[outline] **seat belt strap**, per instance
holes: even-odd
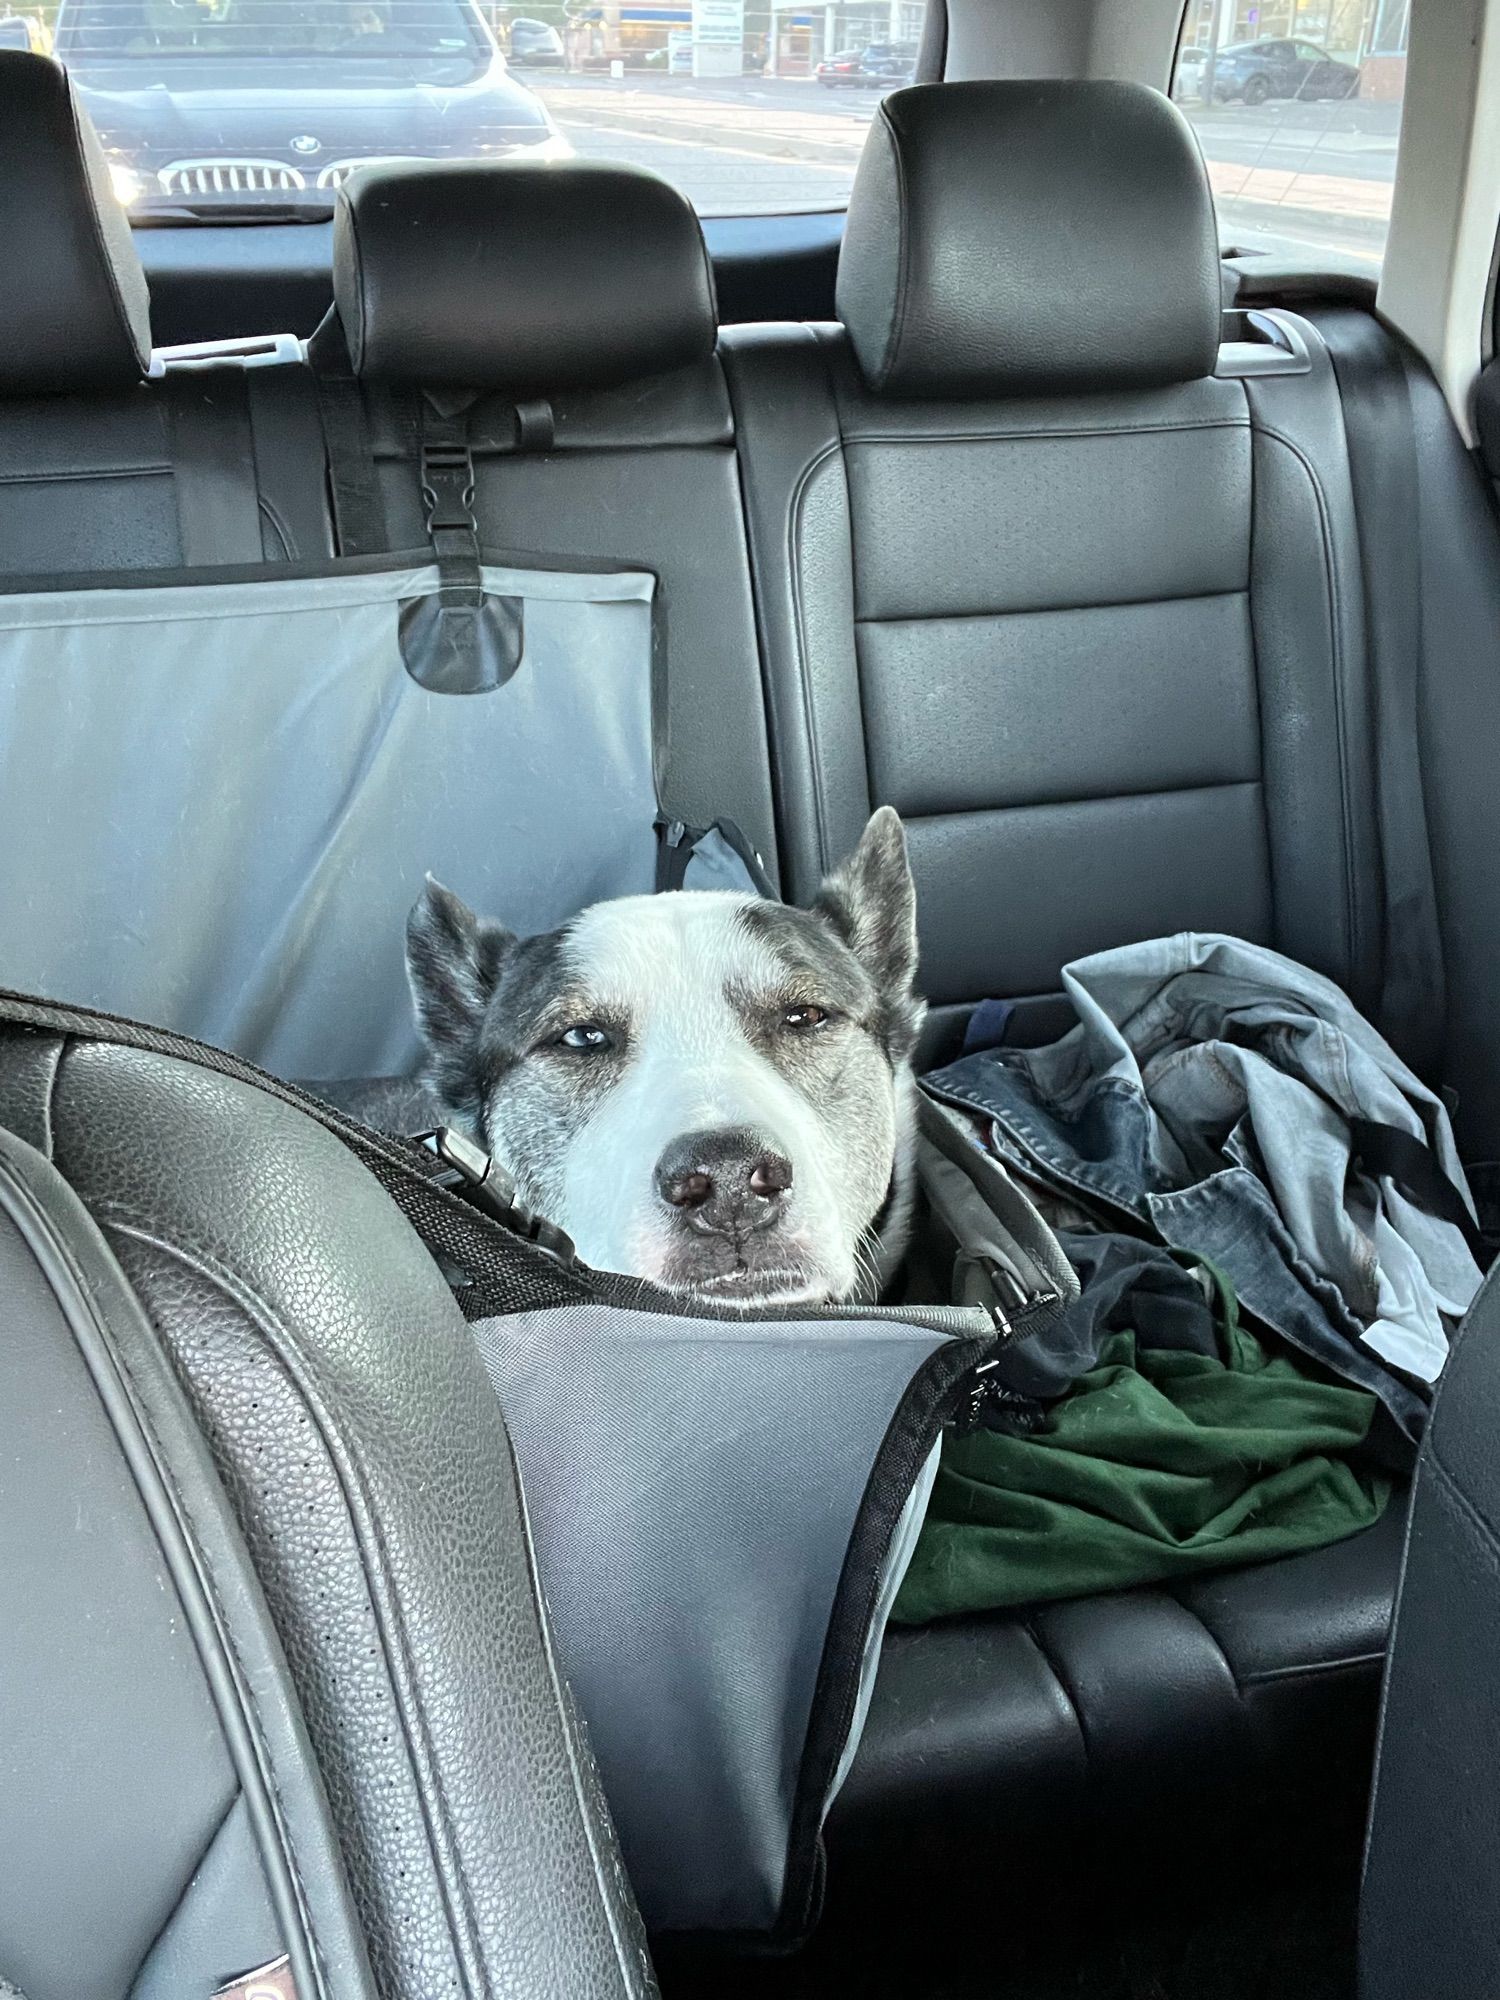
[[[1331,357],[1342,401],[1360,543],[1375,716],[1377,812],[1383,881],[1382,962],[1379,1025],[1406,1060],[1431,1082],[1440,1069],[1446,1013],[1446,985],[1421,764],[1420,705],[1421,647],[1421,569],[1418,533],[1418,473],[1414,419],[1405,361],[1397,340],[1367,313],[1329,315],[1318,324]]]
[[[427,531],[438,561],[441,599],[445,609],[478,606],[483,594],[478,525],[474,511],[475,471],[469,431],[470,413],[476,396],[468,392],[426,391],[421,406],[420,453],[421,483]]]
[[[1375,1178],[1388,1178],[1404,1197],[1426,1213],[1457,1228],[1482,1269],[1487,1268],[1493,1254],[1460,1191],[1442,1169],[1429,1147],[1414,1135],[1396,1126],[1358,1118],[1349,1120],[1354,1166]]]
[[[350,557],[382,553],[386,548],[386,527],[361,383],[349,373],[321,371],[315,380],[328,470],[328,485],[337,554]]]
[[[237,364],[187,364],[166,367],[164,382],[170,426],[171,454],[183,565],[197,568],[264,561],[258,482],[244,368]]]

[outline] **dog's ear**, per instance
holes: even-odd
[[[406,965],[419,1028],[428,1052],[427,1075],[447,1108],[477,1132],[482,1129],[482,1087],[478,1057],[480,1029],[515,937],[496,922],[477,917],[460,898],[430,876],[408,918],[406,928]]]
[[[874,980],[881,1000],[883,1033],[893,1060],[904,1061],[913,1051],[926,1009],[914,991],[918,957],[915,891],[902,822],[893,808],[884,805],[873,813],[853,853],[825,879],[812,909],[831,925]]]

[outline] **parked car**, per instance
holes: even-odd
[[[327,212],[337,187],[358,165],[401,157],[450,158],[528,152],[535,157],[562,157],[571,152],[536,95],[508,74],[505,60],[471,0],[325,0],[314,10],[291,0],[228,0],[215,12],[185,0],[62,0],[56,31],[56,52],[68,67],[104,143],[116,192],[136,213]]]
[[[1299,40],[1266,39],[1220,49],[1214,63],[1211,95],[1214,101],[1240,100],[1253,107],[1274,98],[1303,100],[1346,99],[1359,95],[1360,73],[1356,66],[1334,57],[1316,44]],[[1207,50],[1186,48],[1179,57],[1176,94],[1209,97]]]
[[[869,43],[859,49],[836,52],[818,65],[815,73],[820,84],[828,88],[851,86],[891,88],[914,81],[917,55],[916,43]]]
[[[46,31],[41,21],[34,15],[9,14],[0,19],[0,47],[44,54],[51,52]]]
[[[507,51],[510,63],[515,67],[529,67],[563,69],[566,64],[566,53],[561,35],[555,26],[528,17],[518,17],[509,24],[507,39]]]

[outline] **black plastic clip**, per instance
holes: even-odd
[[[540,1248],[566,1266],[576,1260],[575,1246],[566,1233],[519,1201],[513,1180],[486,1150],[452,1128],[445,1127],[418,1135],[417,1142],[440,1160],[448,1171],[433,1176],[437,1183],[456,1192],[518,1236]]]

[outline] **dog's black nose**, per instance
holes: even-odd
[[[794,1182],[791,1162],[754,1129],[743,1127],[700,1131],[674,1141],[661,1156],[656,1171],[657,1188],[664,1202],[684,1213],[689,1225],[706,1233],[740,1237],[775,1223]]]

